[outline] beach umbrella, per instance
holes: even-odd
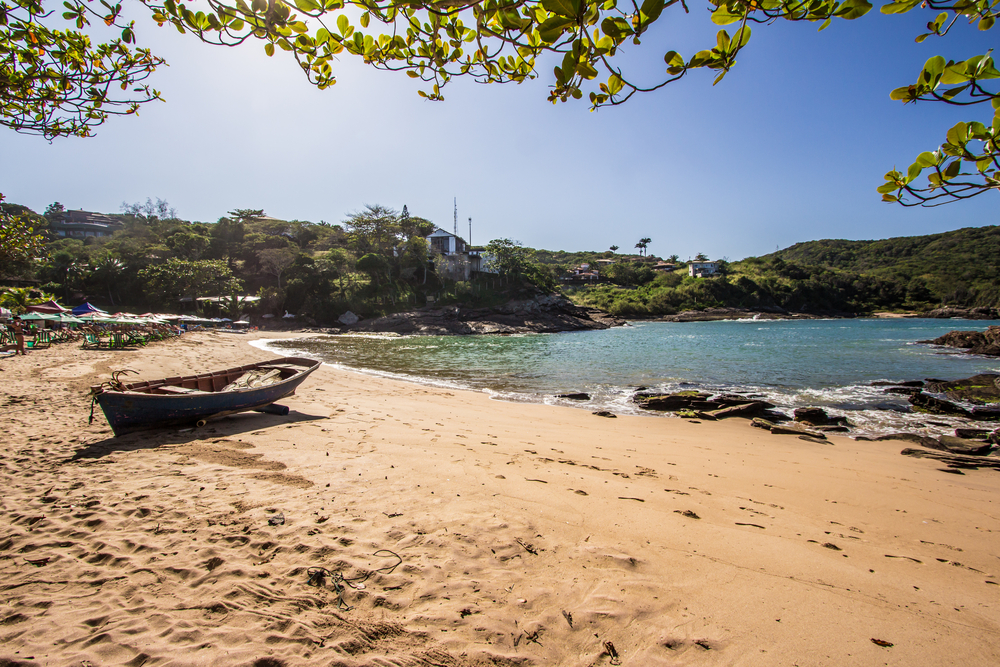
[[[61,313],[55,316],[59,322],[64,323],[69,323],[78,324],[83,323],[83,320],[71,314],[65,313]]]
[[[20,319],[27,321],[31,320],[35,321],[39,320],[54,321],[59,321],[59,315],[48,313],[28,312],[20,316]]]
[[[106,314],[106,311],[99,309],[87,302],[77,306],[72,309],[72,315],[78,316],[92,314]]]
[[[63,312],[69,312],[69,309],[63,307],[54,301],[51,300],[44,303],[25,307],[27,312],[53,314]]]

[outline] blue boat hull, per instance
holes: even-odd
[[[296,389],[321,362],[297,358],[285,358],[248,366],[244,366],[208,374],[125,385],[125,392],[95,387],[95,397],[116,436],[143,429],[180,425],[193,425],[208,419],[263,408],[282,398],[294,394]],[[220,391],[221,387],[248,371],[284,364],[289,372],[296,366],[301,370],[268,386],[225,392]],[[170,395],[149,392],[163,391],[165,387],[185,387],[193,393]]]

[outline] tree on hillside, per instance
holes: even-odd
[[[708,256],[703,253],[700,252],[695,256],[694,261],[699,262],[705,262],[709,261]]]
[[[163,263],[149,266],[139,271],[139,277],[145,282],[148,293],[161,303],[172,305],[181,297],[213,296],[231,294],[241,291],[242,283],[233,276],[228,266],[223,261],[211,260],[188,261],[171,258]]]
[[[5,206],[0,205],[0,274],[19,265],[45,254],[45,238],[37,229],[37,223],[33,222],[27,214],[23,212],[16,214],[9,212]],[[5,197],[0,193],[0,203]]]
[[[733,33],[720,28],[714,44],[687,57],[671,48],[664,53],[665,73],[652,81],[625,71],[615,57],[640,41],[657,21],[675,20],[689,8],[684,0],[645,0],[619,4],[616,0],[522,0],[512,3],[476,0],[442,3],[425,0],[251,0],[210,0],[206,12],[193,10],[174,0],[139,0],[160,26],[168,23],[208,43],[233,46],[259,39],[269,57],[279,50],[289,52],[310,82],[322,89],[337,83],[333,67],[339,58],[351,55],[378,69],[403,71],[427,85],[418,93],[429,100],[443,100],[442,88],[457,76],[483,83],[521,82],[539,76],[536,62],[556,60],[548,99],[553,102],[587,98],[592,108],[623,104],[637,93],[655,91],[701,68],[714,73],[716,84],[735,66],[737,56],[750,42],[752,25],[762,26],[781,19],[817,23],[824,29],[833,19],[856,20],[873,9],[868,0],[710,0],[711,20],[719,26],[734,25]],[[160,99],[160,93],[143,83],[163,61],[135,44],[135,26],[121,18],[122,5],[88,0],[65,0],[61,20],[52,10],[55,0],[0,0],[4,18],[0,39],[0,52],[11,54],[0,63],[0,125],[47,137],[88,135],[111,115],[135,113],[141,105]],[[924,64],[915,83],[892,90],[891,98],[903,102],[930,101],[960,105],[986,104],[982,120],[954,125],[938,150],[921,153],[905,173],[892,169],[880,189],[885,200],[910,205],[935,205],[1000,189],[1000,95],[995,84],[1000,75],[989,52],[956,62],[937,55]],[[919,41],[948,35],[959,21],[976,24],[981,31],[993,29],[1000,6],[995,0],[891,0],[880,9],[885,14],[904,14],[920,8],[936,13]],[[92,43],[87,35],[92,19],[122,32],[108,43]]]
[[[177,212],[175,208],[170,206],[168,202],[158,197],[155,203],[148,196],[145,203],[140,202],[132,203],[122,202],[120,209],[125,215],[133,216],[145,221],[177,219]]]
[[[652,239],[647,237],[644,237],[634,246],[640,250],[640,256],[644,256],[646,253],[646,249],[648,245]]]
[[[350,245],[359,256],[370,253],[376,253],[382,255],[389,255],[399,242],[402,236],[399,215],[396,211],[386,206],[366,204],[363,210],[351,214],[343,223],[347,233]]]
[[[234,209],[226,214],[231,218],[239,222],[243,223],[265,217],[264,209]]]
[[[297,256],[296,252],[287,247],[283,248],[264,249],[257,252],[258,261],[262,269],[268,274],[276,277],[278,283],[277,287],[281,290],[281,277],[284,271],[295,262]]]
[[[522,246],[519,241],[504,238],[490,241],[485,248],[486,265],[507,280],[518,280],[527,272],[529,265],[529,257],[528,250]]]
[[[612,245],[611,247],[610,245],[610,250],[613,254],[616,253],[619,248],[620,247],[616,245]]]

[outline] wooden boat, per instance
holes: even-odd
[[[116,436],[144,429],[175,425],[203,425],[207,419],[253,410],[287,414],[287,408],[272,405],[275,401],[293,394],[296,389],[322,362],[313,359],[286,357],[264,362],[202,374],[123,384],[119,379],[121,372],[114,374],[111,382],[92,387],[93,400],[100,406]]]

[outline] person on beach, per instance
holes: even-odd
[[[15,355],[20,354],[23,356],[26,355],[24,335],[22,322],[16,318],[10,322],[14,333],[16,345],[15,351]]]

